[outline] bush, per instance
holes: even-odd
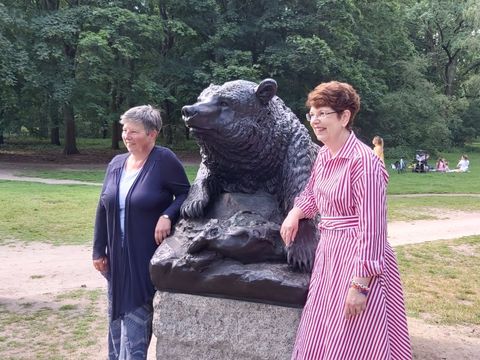
[[[411,160],[415,158],[415,151],[418,150],[408,146],[395,146],[397,147],[390,148],[386,147],[385,150],[385,158],[393,160],[397,160],[401,158],[403,158],[407,163],[411,161]]]

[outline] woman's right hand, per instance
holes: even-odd
[[[93,265],[95,269],[102,273],[106,273],[108,270],[108,261],[106,256],[93,260]]]
[[[288,214],[281,226],[280,234],[286,246],[290,246],[293,242],[297,234],[299,221],[303,216],[303,214],[299,208],[293,208]]]

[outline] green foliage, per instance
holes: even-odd
[[[165,95],[161,86],[150,80],[151,70],[158,61],[151,55],[161,46],[163,25],[158,16],[143,14],[127,9],[112,6],[104,9],[96,8],[84,23],[78,46],[76,79],[77,79],[76,99],[75,103],[78,110],[77,114],[90,126],[90,136],[106,122],[117,121],[122,113],[135,104],[144,102],[159,105]]]
[[[216,83],[221,83],[235,79],[242,79],[254,81],[260,78],[260,72],[257,65],[256,67],[252,61],[252,55],[250,52],[237,50],[230,51],[226,50],[222,56],[224,58],[223,63],[219,64],[212,61],[208,61],[204,63],[204,69],[195,72],[194,77],[198,82],[205,83],[209,81]]]
[[[459,93],[460,88],[459,84],[478,70],[480,57],[480,38],[478,34],[478,20],[480,13],[480,6],[478,2],[473,0],[452,1],[434,0],[422,0],[410,8],[411,20],[416,22],[414,28],[416,32],[419,50],[428,55],[431,60],[430,67],[432,78],[437,84],[441,85],[446,95],[451,96]]]
[[[279,85],[279,96],[298,114],[303,114],[306,93],[320,82],[333,80],[348,81],[360,92],[363,106],[354,125],[364,139],[379,134],[393,146],[427,147],[433,150],[449,145],[462,146],[479,135],[478,109],[480,58],[480,41],[478,33],[480,6],[473,0],[450,2],[435,0],[406,1],[388,0],[380,2],[341,0],[267,0],[263,1],[217,0],[113,1],[99,0],[68,2],[55,0],[26,2],[4,1],[0,6],[0,137],[5,130],[16,134],[23,125],[32,134],[47,136],[48,130],[62,127],[63,109],[73,108],[78,135],[96,137],[111,123],[116,123],[121,113],[132,106],[149,103],[162,108],[165,127],[164,133],[167,144],[179,144],[186,135],[180,114],[182,106],[193,102],[201,90],[212,82],[219,83],[240,78],[257,81],[267,77],[274,77]],[[112,132],[112,144],[119,141]]]
[[[425,62],[418,58],[416,62],[399,62],[398,66],[399,70],[398,81],[402,86],[400,90],[388,94],[384,96],[378,106],[378,114],[382,120],[379,131],[385,142],[393,147],[402,146],[411,146],[432,151],[448,148],[451,142],[451,134],[448,124],[447,112],[449,101],[446,96],[439,94],[433,84],[424,79],[422,73]]]
[[[20,105],[20,91],[22,84],[28,76],[29,68],[29,60],[28,55],[23,47],[24,44],[22,34],[26,25],[21,19],[16,19],[17,13],[0,2],[0,137],[4,131],[19,129],[17,122]]]

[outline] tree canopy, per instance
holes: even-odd
[[[360,92],[362,107],[355,124],[358,135],[367,140],[376,135],[382,136],[389,147],[418,147],[436,151],[452,145],[460,146],[480,135],[480,4],[473,0],[386,0],[381,2],[362,0],[154,0],[132,1],[82,0],[7,0],[0,2],[0,145],[4,135],[19,133],[22,128],[40,136],[50,136],[52,143],[59,144],[63,138],[64,154],[77,153],[76,136],[97,137],[108,127],[114,149],[120,143],[118,117],[129,107],[146,103],[161,107],[164,119],[164,134],[170,143],[187,135],[180,117],[181,106],[194,102],[201,90],[211,83],[219,83],[240,78],[255,81],[272,76],[279,84],[279,95],[301,119],[306,110],[304,104],[307,93],[320,82],[334,80],[349,82]]]

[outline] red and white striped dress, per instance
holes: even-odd
[[[307,299],[297,334],[292,359],[313,360],[321,359],[358,360],[412,359],[401,284],[395,256],[387,240],[386,203],[386,190],[388,175],[383,164],[370,148],[357,139],[353,132],[334,158],[325,145],[320,151],[309,181],[305,189],[295,201],[295,206],[300,208],[309,219],[318,213],[322,216],[319,226],[321,233]],[[344,310],[346,297],[352,278],[357,277],[372,277],[365,311],[349,320],[345,319]]]

